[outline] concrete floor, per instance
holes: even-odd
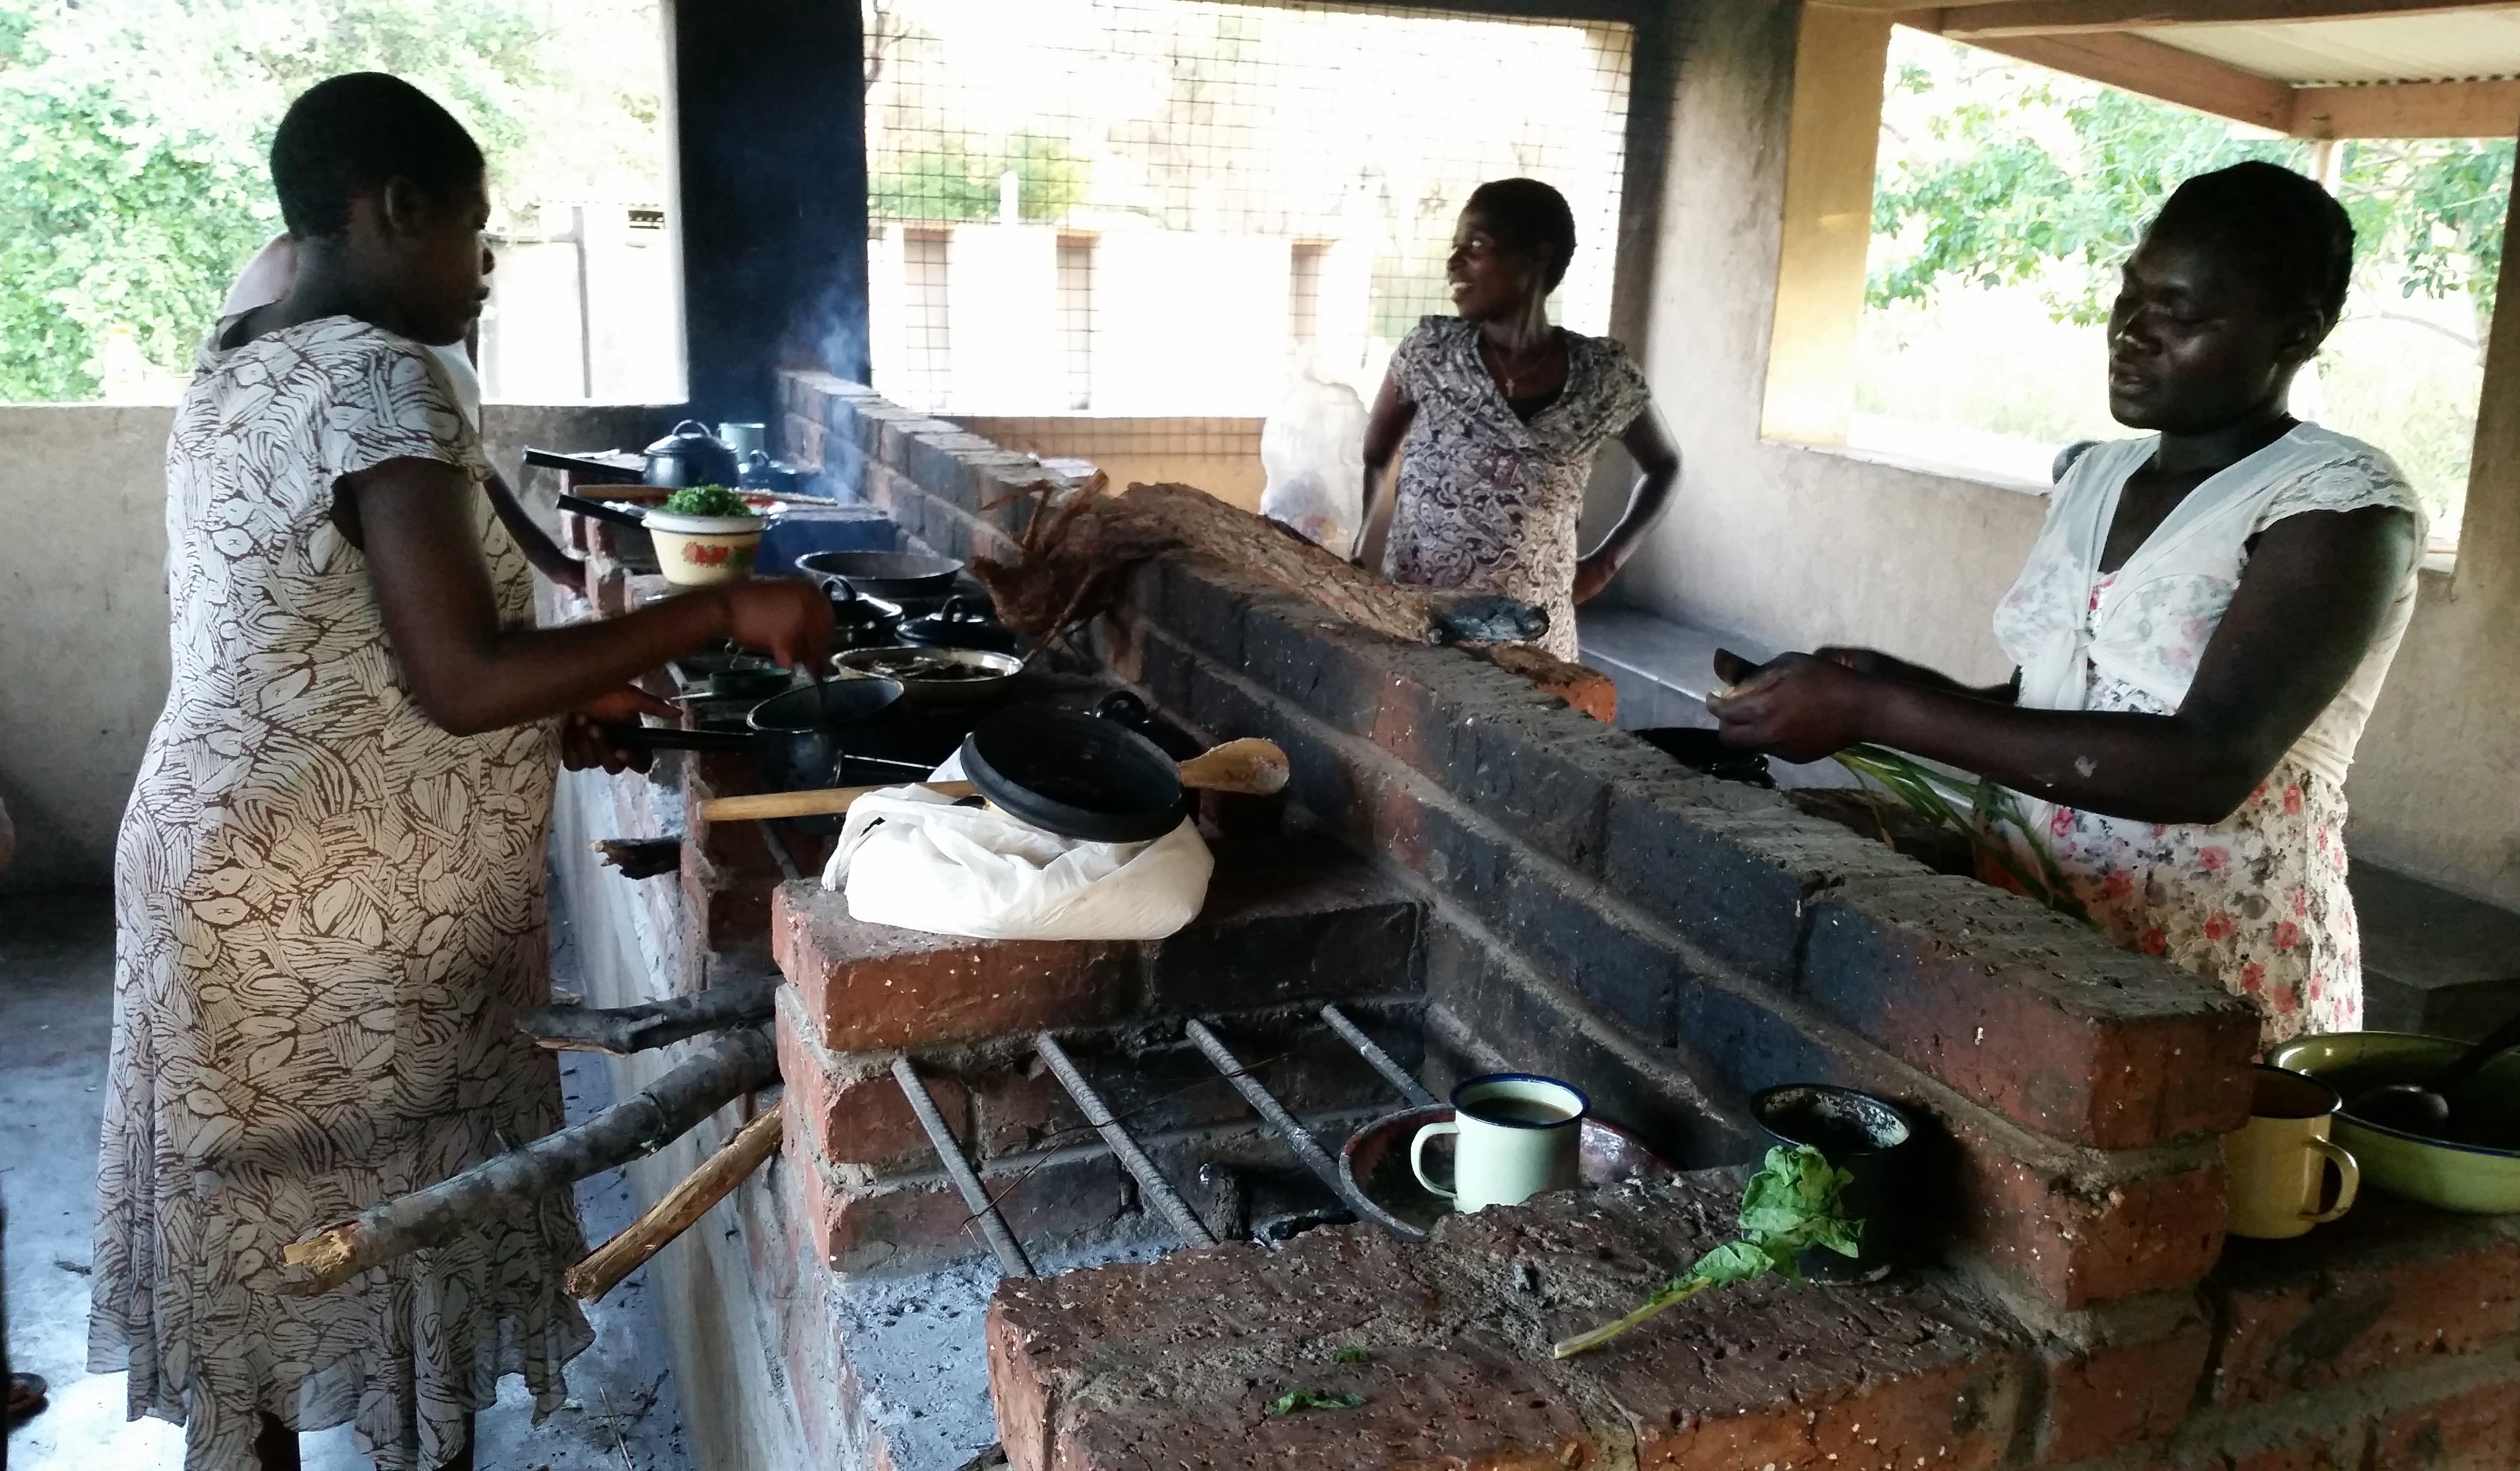
[[[100,895],[0,896],[0,1195],[8,1209],[4,1260],[13,1366],[44,1375],[53,1384],[52,1406],[10,1436],[0,1463],[20,1471],[171,1471],[183,1461],[181,1428],[153,1419],[125,1420],[123,1376],[84,1373],[93,1175],[111,1027],[112,935],[109,902]],[[499,1404],[478,1417],[476,1464],[489,1471],[676,1471],[689,1465],[681,1411],[643,1267],[588,1312],[598,1340],[569,1369],[570,1401],[537,1428],[519,1379],[507,1380]],[[625,1180],[614,1171],[580,1183],[577,1199],[590,1242],[610,1235],[636,1215]],[[344,1426],[303,1439],[307,1471],[350,1471],[367,1465]],[[605,1069],[589,1060],[562,1066],[572,1122],[609,1103]],[[566,984],[572,957],[564,942],[555,956],[555,977]]]

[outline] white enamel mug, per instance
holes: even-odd
[[[1529,1074],[1494,1074],[1466,1080],[1453,1090],[1454,1120],[1423,1125],[1411,1143],[1411,1166],[1418,1181],[1427,1190],[1452,1202],[1455,1209],[1470,1213],[1492,1205],[1515,1205],[1546,1191],[1570,1187],[1579,1182],[1581,1126],[1590,1105],[1585,1093],[1562,1081]],[[1426,1144],[1445,1132],[1456,1134],[1454,1181],[1450,1188],[1428,1177],[1422,1158]]]

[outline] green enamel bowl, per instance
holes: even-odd
[[[2346,1112],[2335,1117],[2334,1139],[2356,1157],[2364,1183],[2439,1209],[2473,1214],[2520,1214],[2520,1150],[2457,1143],[2364,1123]],[[2366,1032],[2306,1036],[2280,1046],[2268,1059],[2276,1066],[2317,1078],[2350,1100],[2379,1085],[2424,1080],[2467,1050],[2466,1042],[2415,1034]],[[2494,1060],[2456,1091],[2465,1098],[2520,1100],[2520,1051],[2515,1049]],[[2520,1123],[2506,1123],[2503,1135],[2508,1141]],[[2519,1100],[2505,1106],[2520,1114]]]

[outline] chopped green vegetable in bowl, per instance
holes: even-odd
[[[704,517],[740,517],[757,514],[740,493],[722,485],[703,484],[677,489],[665,501],[660,509],[670,514]]]

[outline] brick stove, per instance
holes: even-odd
[[[813,883],[786,883],[748,829],[688,835],[680,896],[649,884],[652,942],[685,987],[775,962],[789,980],[779,1019],[787,1152],[742,1194],[714,1277],[760,1320],[730,1340],[775,1363],[763,1391],[792,1399],[810,1465],[960,1468],[993,1432],[1021,1471],[1192,1466],[2378,1468],[2520,1467],[2520,1221],[2446,1217],[2377,1197],[2301,1242],[2225,1243],[2220,1135],[2244,1118],[2254,1025],[2241,1003],[2020,900],[1929,868],[1766,792],[1704,778],[1488,663],[1370,635],[1236,570],[1176,555],[1144,567],[1093,636],[1104,671],[1198,737],[1268,735],[1288,750],[1295,773],[1281,836],[1223,844],[1211,905],[1192,929],[1156,945],[992,944],[860,926]],[[1422,1244],[1356,1224],[1183,1252],[1035,1055],[1034,1033],[1055,1032],[1195,1211],[1220,1167],[1248,1184],[1252,1218],[1299,1224],[1332,1203],[1182,1034],[1202,1015],[1328,1146],[1399,1099],[1316,1015],[1341,1005],[1431,1088],[1505,1065],[1566,1076],[1686,1172],[1677,1183],[1574,1192],[1445,1222]],[[1928,1128],[1931,1262],[1873,1287],[1749,1286],[1707,1295],[1597,1354],[1552,1363],[1546,1344],[1616,1313],[1730,1232],[1741,1165],[1762,1147],[1741,1100],[1785,1080],[1845,1082],[1898,1100]],[[1004,555],[1033,463],[833,379],[787,378],[785,449],[937,551]],[[906,1051],[1043,1275],[1003,1281],[889,1069]],[[608,787],[620,835],[675,828],[671,780]],[[1268,1415],[1267,1402],[1292,1387],[1365,1394],[1359,1409]]]

